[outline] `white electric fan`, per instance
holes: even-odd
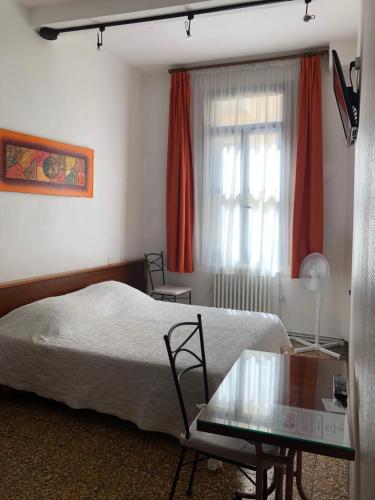
[[[321,290],[326,284],[329,278],[330,272],[329,264],[326,258],[321,253],[311,253],[304,258],[300,266],[299,275],[300,281],[306,289],[316,294],[316,309],[315,332],[315,338],[314,342],[310,342],[304,339],[298,338],[294,339],[305,346],[294,350],[298,353],[313,351],[319,351],[339,359],[340,355],[335,352],[328,349],[329,347],[333,347],[343,345],[343,341],[338,341],[320,342],[320,314],[322,305],[321,302]]]

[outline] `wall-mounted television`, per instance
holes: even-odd
[[[353,85],[347,86],[339,57],[336,51],[332,49],[333,73],[333,87],[342,123],[348,146],[353,145],[355,142],[357,137],[359,116],[359,102],[358,89],[354,92]],[[355,63],[354,62],[350,64],[350,74]]]

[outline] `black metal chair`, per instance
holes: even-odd
[[[175,324],[164,337],[174,381],[180,406],[184,425],[184,431],[180,436],[180,442],[182,446],[182,450],[170,492],[169,500],[173,500],[181,469],[185,465],[193,465],[186,495],[191,496],[196,467],[198,462],[212,458],[235,465],[255,487],[255,482],[244,470],[256,471],[256,447],[244,440],[197,431],[197,416],[189,427],[188,418],[181,385],[181,379],[186,373],[196,369],[202,369],[203,380],[204,406],[209,402],[209,396],[206,363],[201,315],[197,314],[197,322],[186,322]],[[264,463],[263,478],[263,498],[266,499],[276,489],[276,499],[281,498],[282,486],[282,470],[272,461]],[[193,358],[193,364],[185,367],[178,373],[176,365],[177,358],[182,353]],[[180,327],[184,327],[183,338],[176,342],[177,346],[173,349],[171,343],[172,337]],[[200,354],[195,353],[186,345],[199,335]],[[276,447],[264,446],[264,450],[268,456],[277,456],[279,451]],[[274,476],[271,486],[267,487],[267,471],[274,466]],[[184,462],[186,452],[188,448],[195,452],[194,460]],[[246,498],[255,498],[255,493],[246,493]],[[186,326],[194,328],[190,333],[186,333]],[[243,498],[241,493],[236,493],[235,499]]]
[[[179,299],[189,300],[188,301],[191,305],[191,295],[192,289],[189,287],[174,285],[165,285],[164,260],[163,252],[157,253],[152,253],[144,254],[151,286],[151,296],[159,300],[176,302]],[[161,274],[162,280],[162,285],[155,287],[152,274],[157,273]]]

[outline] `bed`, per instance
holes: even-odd
[[[202,316],[210,391],[214,391],[242,350],[251,349],[279,352],[288,349],[290,345],[287,335],[278,317],[268,314],[220,309],[156,301],[144,293],[144,278],[138,261],[137,271],[123,276],[103,274],[87,277],[82,286],[82,273],[77,281],[72,274],[68,285],[49,287],[49,293],[56,296],[42,298],[48,293],[46,284],[40,288],[40,279],[28,284],[32,291],[39,287],[42,291],[21,300],[26,304],[14,309],[9,300],[7,308],[12,310],[0,319],[0,384],[16,389],[29,391],[51,399],[63,402],[73,408],[88,408],[129,420],[144,430],[164,432],[178,437],[182,427],[182,423],[163,338],[173,324],[182,321],[194,321],[199,312]],[[192,372],[186,382],[185,393],[192,419],[197,410],[194,404],[200,397],[199,374]],[[42,299],[28,304],[36,295]],[[0,302],[3,297],[4,286],[0,291]]]

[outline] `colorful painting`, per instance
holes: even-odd
[[[0,190],[55,195],[93,197],[93,150],[40,138],[3,129],[0,129]]]

